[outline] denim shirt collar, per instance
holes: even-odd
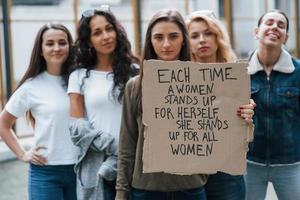
[[[293,64],[291,55],[286,51],[287,50],[282,49],[278,62],[274,65],[273,70],[276,71],[283,73],[292,73],[295,69],[294,65]],[[258,50],[256,50],[253,54],[249,62],[248,71],[249,74],[252,75],[260,71],[264,70],[262,65],[261,64],[258,59]]]

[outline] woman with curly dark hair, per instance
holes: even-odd
[[[74,143],[82,149],[75,170],[78,176],[77,193],[79,199],[115,199],[116,158],[121,118],[121,101],[123,96],[126,83],[129,79],[137,74],[138,70],[135,64],[138,60],[131,52],[131,46],[127,38],[125,30],[110,10],[108,6],[102,6],[97,10],[88,10],[83,13],[78,26],[76,45],[77,49],[77,70],[70,75],[68,91],[70,97],[71,107],[71,122],[70,124],[71,136]]]

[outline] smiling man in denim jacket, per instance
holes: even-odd
[[[254,141],[250,144],[250,148],[248,154],[248,164],[246,180],[247,188],[247,200],[261,200],[265,199],[268,182],[272,182],[279,200],[293,200],[300,199],[300,105],[299,101],[300,85],[300,63],[291,57],[289,53],[282,48],[288,38],[289,21],[285,13],[276,10],[265,13],[259,20],[258,26],[254,31],[260,45],[251,57],[248,70],[251,76],[251,97],[256,103],[255,114],[253,118],[255,126]]]

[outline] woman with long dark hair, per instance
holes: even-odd
[[[126,83],[129,79],[137,74],[138,69],[135,63],[139,60],[131,53],[131,47],[124,28],[107,6],[102,5],[98,10],[88,10],[83,13],[78,25],[76,45],[77,49],[77,70],[70,75],[68,91],[70,97],[72,118],[70,126],[73,141],[81,150],[80,157],[75,167],[75,170],[78,176],[77,193],[80,199],[115,199],[115,188],[117,153],[117,149],[119,137],[119,131],[121,120],[121,104]]]
[[[72,143],[68,129],[69,113],[69,103],[66,86],[69,72],[73,62],[73,43],[71,35],[67,28],[60,24],[48,23],[41,27],[36,37],[31,56],[30,63],[26,72],[15,91],[6,105],[0,116],[0,136],[20,160],[30,164],[29,173],[29,200],[35,199],[44,200],[57,199],[72,200],[76,199],[76,177],[73,169],[76,158],[76,148]],[[22,147],[12,129],[16,119],[26,114],[34,130],[34,147],[27,151]]]
[[[123,105],[122,121],[120,135],[118,162],[117,191],[117,200],[128,200],[130,195],[132,200],[148,200],[152,199],[159,200],[169,199],[180,200],[202,200],[206,199],[203,185],[206,183],[207,175],[175,175],[164,173],[142,173],[143,163],[142,158],[144,126],[142,116],[142,92],[143,66],[141,66],[140,75],[130,80],[127,85],[125,91]],[[184,20],[178,11],[174,10],[163,10],[156,13],[152,18],[149,23],[146,34],[143,52],[143,60],[154,59],[169,61],[179,60],[186,61],[190,61],[190,48],[188,34]]]

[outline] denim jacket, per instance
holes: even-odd
[[[253,118],[255,126],[254,139],[250,145],[247,157],[250,162],[254,162],[258,164],[269,165],[279,165],[292,164],[300,162],[300,97],[300,63],[291,57],[289,53],[283,50],[278,61],[274,66],[272,71],[268,77],[258,60],[256,50],[250,60],[248,71],[251,76],[251,96],[256,103],[255,114]]]

